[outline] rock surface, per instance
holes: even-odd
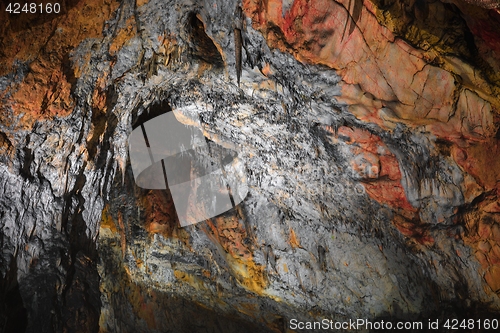
[[[497,1],[347,1],[209,0],[203,1],[161,0],[66,0],[59,15],[8,15],[2,6],[0,34],[0,244],[0,325],[5,331],[48,332],[289,332],[289,319],[342,321],[356,318],[406,320],[497,317],[500,310],[500,141],[499,129],[500,85],[500,6]],[[239,165],[244,165],[249,194],[241,205],[217,217],[180,229],[170,191],[139,189],[134,182],[127,145],[128,135],[144,121],[171,110],[188,122],[194,116],[208,141],[238,152]],[[234,14],[242,7],[243,22]]]

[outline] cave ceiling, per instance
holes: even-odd
[[[338,324],[362,318],[373,321],[409,322],[453,319],[498,320],[500,299],[500,1],[496,0],[87,0],[61,0],[47,13],[47,2],[34,0],[36,13],[14,13],[8,2],[0,4],[0,324],[2,332],[271,332],[317,331],[295,324],[327,320]]]

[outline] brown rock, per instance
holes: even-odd
[[[497,201],[489,203],[487,206],[484,207],[484,211],[488,213],[500,213],[500,203]]]
[[[490,265],[490,264],[485,254],[479,251],[476,251],[475,256],[477,260],[478,260],[481,265],[482,269],[487,269]]]
[[[485,222],[484,219],[481,219],[481,221],[479,223],[478,233],[481,238],[484,239],[488,239],[491,235],[491,225]]]
[[[489,270],[485,273],[485,279],[487,283],[494,292],[496,292],[500,290],[500,265],[493,265],[495,266],[491,266]]]
[[[496,223],[492,226],[491,231],[492,229],[492,238],[495,242],[500,243],[500,226]]]
[[[104,24],[117,7],[118,3],[110,0],[94,0],[83,2],[79,1],[69,6],[66,12],[63,7],[60,14],[46,15],[38,17],[36,15],[26,19],[26,21],[34,20],[29,24],[41,23],[37,29],[18,29],[17,24],[23,21],[14,21],[7,24],[0,40],[0,47],[4,50],[0,55],[0,75],[10,72],[13,68],[14,59],[30,63],[30,70],[23,81],[8,88],[4,93],[7,98],[5,105],[10,107],[16,114],[24,114],[25,126],[30,126],[37,118],[50,118],[54,116],[62,116],[70,114],[74,105],[71,95],[71,86],[76,75],[70,70],[66,70],[69,66],[69,52],[86,38],[100,36]],[[2,113],[7,114],[7,109],[1,108]],[[7,45],[17,45],[17,48],[7,47]],[[8,16],[3,19],[11,20]]]
[[[494,244],[491,249],[488,258],[489,256],[490,261],[493,265],[498,264],[500,264],[500,247],[498,244]]]
[[[481,251],[486,254],[487,253],[490,251],[491,247],[490,243],[487,241],[480,241],[478,244],[477,248]]]

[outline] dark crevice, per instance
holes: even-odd
[[[23,153],[24,153],[22,159],[23,161],[22,166],[20,170],[20,174],[25,178],[33,182],[34,178],[34,177],[31,173],[31,165],[34,159],[33,152],[31,149],[25,147],[25,148],[22,149]]]
[[[69,52],[64,54],[62,61],[61,67],[66,80],[70,85],[71,87],[70,92],[71,90],[71,94],[73,97],[76,87],[77,79],[74,74],[74,72],[70,58],[70,56]]]
[[[0,333],[17,332],[25,332],[27,326],[28,312],[23,303],[17,279],[17,261],[15,257],[11,257],[10,265],[4,278],[0,280],[0,299],[2,300],[0,303]]]
[[[189,17],[188,21],[188,25],[191,38],[191,53],[194,58],[201,60],[206,63],[212,65],[216,68],[224,68],[224,62],[222,57],[218,50],[213,41],[206,33],[204,24],[196,14],[192,13]]]
[[[95,159],[99,147],[101,153],[97,156],[96,165],[98,167],[104,166],[107,161],[107,152],[110,148],[109,139],[113,134],[114,129],[118,122],[116,115],[109,111],[113,109],[117,100],[117,93],[112,85],[106,93],[106,104],[105,108],[106,112],[102,110],[93,110],[92,115],[92,123],[94,126],[94,131],[92,137],[87,144],[90,159]],[[99,140],[104,133],[104,137],[100,143]]]
[[[99,285],[99,276],[97,270],[98,253],[95,242],[87,236],[87,224],[82,214],[84,209],[85,199],[81,192],[87,181],[84,171],[87,163],[84,163],[73,188],[67,195],[67,203],[63,212],[62,227],[69,239],[69,253],[61,253],[61,264],[67,272],[65,277],[64,286],[61,296],[62,303],[57,314],[60,318],[65,331],[75,331],[80,330],[97,331],[101,305],[98,291]],[[75,312],[80,315],[75,317]],[[99,155],[105,155],[104,151]]]
[[[451,150],[453,146],[453,143],[445,139],[439,138],[437,139],[436,139],[435,143],[441,155],[446,156],[451,156]]]
[[[467,48],[470,53],[471,59],[474,59],[478,57],[478,49],[475,42],[474,37],[474,36],[470,30],[471,29],[464,29],[464,33],[463,38],[464,36],[464,41],[466,42]]]
[[[132,128],[135,129],[143,124],[148,121],[156,117],[171,111],[172,110],[169,104],[165,101],[161,101],[151,106],[146,110],[142,112],[140,116],[137,117],[132,123]]]
[[[321,270],[326,272],[327,270],[326,257],[327,251],[323,246],[319,245],[318,248],[318,261],[319,267]]]

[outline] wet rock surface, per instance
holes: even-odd
[[[10,50],[5,44],[30,35],[11,15],[1,45],[0,95],[2,99],[0,138],[1,309],[0,324],[4,331],[203,332],[289,332],[289,320],[356,319],[423,320],[429,318],[494,318],[500,310],[500,174],[498,109],[500,86],[498,72],[498,6],[493,2],[474,4],[350,2],[320,1],[97,1],[67,1],[62,15],[31,21],[32,40],[47,39],[29,49]],[[181,229],[169,190],[146,190],[135,186],[126,140],[134,127],[165,112],[175,112],[181,122],[198,125],[209,142],[237,152],[249,193],[241,205],[219,216]],[[487,16],[493,18],[482,26],[476,23]],[[235,14],[242,5],[243,21]]]

